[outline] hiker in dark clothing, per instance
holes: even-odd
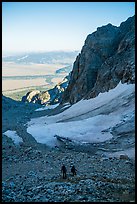
[[[77,171],[74,165],[73,165],[71,169],[71,171],[73,174],[73,176],[76,175],[76,171]]]
[[[66,177],[66,173],[67,171],[65,166],[64,163],[61,169],[62,174],[63,172],[63,179],[67,178]]]

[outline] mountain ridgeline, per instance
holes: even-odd
[[[61,64],[66,66],[67,65],[69,66],[74,61],[76,56],[78,53],[78,51],[52,51],[48,52],[48,51],[46,52],[34,52],[24,53],[13,56],[6,56],[2,58],[3,62],[10,62],[18,64]]]
[[[80,54],[77,57],[74,63],[72,72],[71,73],[70,80],[68,86],[63,95],[62,99],[62,103],[69,102],[72,104],[77,102],[83,98],[87,99],[96,97],[100,93],[105,92],[117,86],[120,80],[123,83],[135,83],[135,16],[129,18],[124,22],[121,23],[119,27],[114,26],[110,24],[97,28],[97,31],[93,32],[94,33],[88,35]]]

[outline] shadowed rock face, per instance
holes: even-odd
[[[81,52],[77,57],[74,63],[73,68],[68,86],[66,90],[63,95],[62,103],[67,102],[74,103],[84,98],[92,98],[97,96],[100,92],[104,92],[115,87],[121,79],[122,83],[135,83],[135,16],[129,18],[118,27],[109,24],[96,29],[98,30],[87,36],[87,38]]]

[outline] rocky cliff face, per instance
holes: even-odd
[[[115,87],[120,81],[123,83],[135,83],[135,16],[129,18],[118,27],[114,26],[110,24],[97,28],[97,31],[87,36],[87,38],[81,52],[77,57],[74,63],[73,68],[68,86],[63,95],[62,103],[67,102],[74,103],[84,98],[89,98],[96,97],[100,92],[104,92]]]
[[[25,96],[22,97],[22,101],[25,102],[35,103],[42,104],[47,104],[51,105],[55,104],[60,103],[62,98],[62,94],[63,94],[68,85],[68,82],[70,78],[70,75],[69,75],[65,77],[62,82],[58,83],[54,88],[47,91],[41,92],[43,91],[36,90],[28,92]]]

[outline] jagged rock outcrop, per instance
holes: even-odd
[[[44,92],[36,90],[28,92],[25,96],[22,97],[22,101],[25,102],[29,102],[41,104],[47,104],[52,105],[58,103],[60,103],[62,98],[62,95],[66,88],[67,88],[70,77],[70,75],[69,75],[65,77],[62,82],[58,83],[54,88],[47,91],[44,91]]]
[[[69,102],[73,104],[83,98],[89,98],[96,97],[100,92],[104,92],[115,87],[121,80],[123,84],[124,83],[135,83],[135,16],[129,18],[118,27],[114,26],[110,24],[97,28],[97,31],[93,32],[92,34],[88,35],[80,54],[77,57],[75,63],[74,61],[73,69],[71,73],[71,77],[67,88],[63,95],[62,103]]]
[[[37,98],[39,95],[40,91],[38,90],[33,90],[35,91],[31,91],[26,94],[26,96],[23,96],[22,99],[23,102],[27,101],[30,102],[35,102],[33,101],[37,100]]]

